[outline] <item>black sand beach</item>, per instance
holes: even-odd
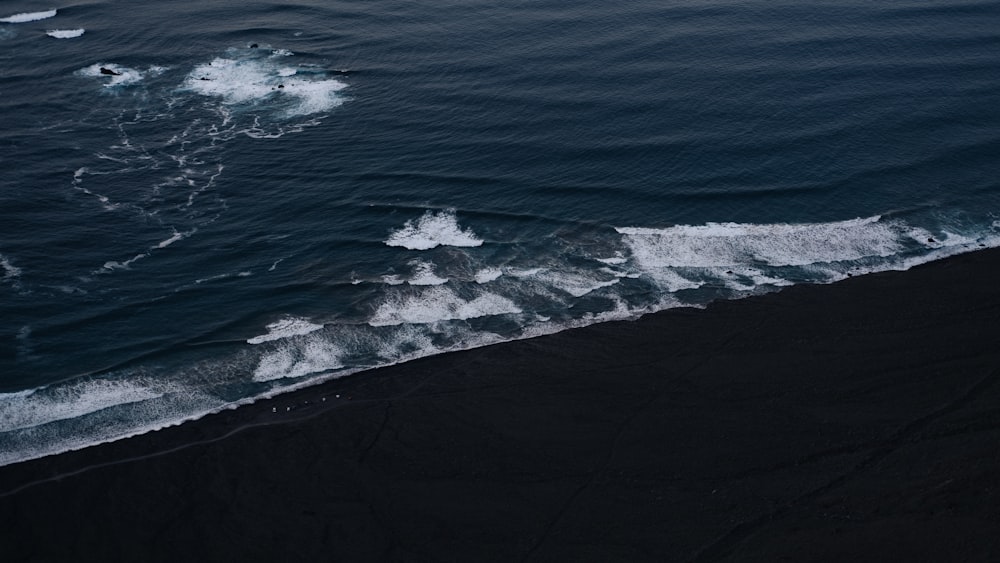
[[[607,323],[545,337],[424,359],[348,378],[132,439],[0,469],[0,560],[28,561],[997,561],[1000,549],[1000,250],[984,250],[912,269],[861,277],[828,286],[796,286],[775,294],[713,305],[705,310],[671,310],[632,322]]]

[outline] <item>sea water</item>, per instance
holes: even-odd
[[[452,1],[146,2],[106,1],[49,5],[13,0],[0,10],[0,465],[139,434],[298,387],[426,356],[686,306],[913,265],[1000,244],[1000,4],[990,1],[718,1]]]

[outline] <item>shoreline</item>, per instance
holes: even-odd
[[[631,321],[606,322],[544,336],[423,358],[338,379],[127,439],[0,467],[0,548],[15,561],[69,559],[84,553],[110,560],[149,560],[263,558],[370,560],[779,560],[987,560],[1000,556],[1000,332],[999,249],[988,248],[897,271],[865,275],[828,285],[797,285],[774,293],[711,304],[705,309],[669,309]]]

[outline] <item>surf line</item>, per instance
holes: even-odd
[[[0,492],[0,499],[12,496],[35,486],[74,477],[92,470],[164,456],[193,447],[222,441],[244,431],[260,427],[266,427],[306,420],[335,409],[358,405],[385,403],[390,405],[395,401],[406,399],[414,394],[432,379],[431,375],[416,383],[406,391],[389,397],[353,400],[349,397],[343,398],[339,394],[335,396],[339,401],[318,410],[308,409],[301,411],[298,407],[293,411],[291,407],[286,407],[285,412],[273,407],[271,413],[283,414],[296,411],[297,416],[281,416],[280,418],[242,424],[218,436],[185,443],[167,449],[145,454],[118,459],[86,466],[72,471],[65,472],[28,482],[7,491]],[[225,410],[246,406],[255,403],[243,404],[232,401],[211,414],[217,414]],[[120,440],[111,440],[107,442],[100,442],[80,449],[99,446]],[[73,450],[45,455],[35,459],[39,459],[53,455],[64,455]],[[144,432],[121,439],[133,438],[149,432]],[[324,395],[319,403],[326,402],[328,396]],[[316,405],[307,400],[300,404]]]

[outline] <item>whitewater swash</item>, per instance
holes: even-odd
[[[727,223],[659,228],[616,228],[620,240],[599,256],[571,256],[561,263],[549,261],[528,267],[481,263],[472,255],[436,266],[431,259],[414,260],[411,275],[401,285],[376,278],[361,283],[379,288],[369,316],[363,324],[286,315],[267,325],[265,332],[212,357],[173,358],[171,366],[145,364],[0,396],[0,466],[133,436],[327,380],[432,355],[547,334],[604,321],[629,319],[667,308],[704,305],[712,300],[738,298],[797,283],[832,283],[850,276],[888,270],[904,270],[921,263],[1000,244],[997,224],[980,234],[938,233],[876,216],[831,223],[758,225]],[[436,248],[468,254],[492,242],[481,238],[452,211],[429,211],[392,232],[384,243],[421,256]],[[441,272],[441,283],[420,283],[435,271]],[[589,270],[578,267],[581,259],[591,262]]]

